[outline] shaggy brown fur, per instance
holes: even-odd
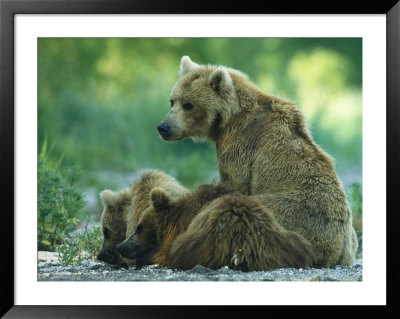
[[[297,233],[286,230],[276,222],[271,213],[258,201],[248,196],[236,193],[224,196],[214,201],[198,214],[191,223],[186,232],[177,237],[171,246],[169,253],[166,257],[166,264],[172,268],[189,269],[199,264],[213,269],[217,269],[225,265],[237,270],[248,271],[270,270],[288,267],[302,268],[310,266],[313,256],[311,244]]]
[[[311,264],[312,256],[312,247],[303,237],[293,232],[287,231],[277,223],[269,212],[256,200],[250,197],[236,193],[232,193],[231,189],[224,186],[203,185],[192,193],[173,200],[160,188],[153,189],[151,196],[153,203],[154,211],[143,214],[139,229],[131,238],[126,241],[125,245],[135,248],[135,257],[141,260],[141,264],[154,263],[172,268],[189,269],[198,264],[215,269],[225,266],[241,271],[269,270],[285,267],[306,267]]]
[[[178,198],[189,191],[184,187],[173,177],[158,171],[149,171],[142,174],[141,178],[132,185],[132,195],[134,199],[132,202],[131,212],[127,216],[126,222],[127,226],[126,233],[126,238],[133,234],[137,226],[139,220],[143,212],[144,212],[148,209],[152,209],[150,194],[153,189],[157,187],[163,188],[170,198]]]
[[[141,178],[134,182],[131,187],[116,193],[109,190],[105,190],[100,193],[104,208],[101,220],[104,238],[103,244],[100,252],[96,258],[111,264],[118,264],[124,262],[130,265],[134,263],[132,260],[122,258],[115,247],[133,234],[137,226],[138,221],[146,210],[152,209],[150,198],[150,193],[154,187],[162,187],[173,198],[177,197],[188,192],[185,188],[177,182],[174,178],[159,171],[149,171],[142,174]]]
[[[116,247],[123,257],[130,259],[135,259],[138,266],[156,263],[160,263],[159,257],[155,257],[155,255],[165,255],[169,248],[169,246],[176,237],[185,230],[195,215],[200,211],[202,207],[223,194],[230,193],[232,189],[228,189],[221,185],[217,186],[200,186],[197,192],[188,193],[173,197],[161,187],[157,187],[152,190],[150,197],[152,202],[151,209],[147,209],[142,215],[135,232],[132,236]],[[172,201],[176,203],[174,212],[169,219],[159,219],[160,214],[155,212],[162,211],[166,208],[170,208]],[[171,227],[165,226],[163,229],[167,230],[167,234],[162,231],[158,232],[165,223]]]
[[[334,169],[333,160],[312,139],[300,110],[292,102],[266,94],[259,89],[241,72],[224,67],[202,66],[194,63],[187,57],[183,57],[181,63],[180,78],[172,90],[171,99],[173,105],[162,124],[167,125],[168,130],[160,133],[165,140],[179,140],[186,137],[205,138],[215,141],[221,180],[243,194],[252,195],[260,200],[267,209],[284,228],[299,233],[311,242],[316,253],[313,263],[313,267],[328,267],[335,264],[349,265],[353,264],[358,241],[352,225],[352,215],[341,183]],[[187,103],[191,103],[193,107],[189,109],[182,108]]]

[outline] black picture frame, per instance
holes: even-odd
[[[1,259],[1,307],[0,314],[6,318],[113,318],[137,317],[141,318],[164,317],[206,317],[211,313],[221,317],[235,315],[248,317],[249,311],[260,310],[266,315],[286,315],[288,312],[297,316],[305,315],[311,310],[306,307],[271,307],[267,309],[257,306],[235,307],[213,306],[182,306],[176,307],[162,306],[16,306],[14,302],[14,214],[15,160],[14,145],[15,141],[14,112],[14,19],[16,14],[194,14],[281,14],[385,14],[387,23],[386,36],[387,61],[386,148],[386,183],[387,253],[387,305],[375,307],[347,307],[342,306],[332,307],[318,307],[312,311],[329,311],[329,315],[351,317],[367,314],[378,317],[393,317],[398,314],[398,308],[396,304],[395,289],[399,280],[394,274],[394,258],[397,247],[394,235],[399,207],[395,198],[398,192],[396,186],[399,176],[397,167],[400,160],[399,153],[400,121],[400,66],[399,62],[400,52],[400,3],[396,0],[368,0],[284,1],[233,3],[212,1],[195,2],[183,1],[141,0],[134,1],[120,0],[0,0],[0,57],[1,61],[0,82],[0,145],[1,181],[4,188],[1,193],[2,203],[2,225],[0,233],[2,246]],[[376,105],[376,112],[382,112],[382,105]]]

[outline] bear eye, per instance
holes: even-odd
[[[135,233],[138,234],[143,230],[143,224],[139,224],[136,229]]]
[[[187,103],[183,104],[183,109],[185,110],[189,110],[193,108],[194,106],[190,103]]]
[[[172,100],[170,100],[171,108],[174,104],[174,101]]]

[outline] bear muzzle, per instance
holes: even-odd
[[[168,139],[170,136],[171,127],[165,122],[161,122],[157,127],[157,129],[159,133],[163,139]]]
[[[109,264],[117,264],[120,260],[121,259],[117,252],[108,250],[105,251],[103,250],[96,256],[99,261],[102,261]]]
[[[116,250],[120,253],[122,257],[129,259],[135,259],[139,257],[140,255],[140,247],[135,240],[132,235],[130,238],[116,246]]]

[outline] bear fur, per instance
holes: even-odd
[[[116,193],[109,190],[105,190],[100,193],[100,197],[103,203],[104,207],[101,220],[104,239],[101,250],[97,257],[98,259],[111,264],[120,264],[124,262],[129,265],[135,264],[132,260],[122,258],[115,247],[133,234],[137,226],[138,221],[146,210],[152,209],[150,198],[150,194],[153,188],[157,187],[161,187],[173,198],[177,197],[189,191],[185,188],[172,177],[160,171],[149,171],[144,173],[138,180],[134,181],[131,187],[122,190]]]
[[[103,242],[99,254],[97,255],[97,259],[110,264],[120,264],[127,261],[123,260],[119,254],[115,249],[116,245],[125,240],[126,234],[127,224],[126,220],[130,210],[131,210],[132,198],[132,193],[131,188],[127,188],[116,193],[109,190],[105,190],[100,193],[100,197],[104,207],[101,220],[103,235]]]
[[[226,188],[222,186],[205,188],[199,187],[204,191],[194,192],[189,192],[185,195],[178,196],[174,199],[178,200],[186,198],[187,206],[182,205],[179,210],[180,214],[176,213],[175,228],[170,228],[167,236],[162,235],[163,240],[158,239],[157,231],[159,224],[157,211],[163,208],[161,202],[155,199],[156,195],[162,193],[166,199],[167,197],[165,189],[160,187],[154,188],[150,195],[151,205],[152,208],[143,213],[138,223],[137,228],[133,235],[122,243],[118,245],[118,251],[126,258],[136,260],[136,265],[139,266],[156,263],[153,258],[158,251],[168,250],[168,243],[170,243],[175,239],[177,235],[183,232],[189,224],[195,214],[197,214],[204,205],[210,202],[223,194],[231,193],[231,189]],[[168,200],[173,200],[173,198],[168,197]]]
[[[290,101],[264,93],[249,80],[247,76],[236,70],[221,66],[200,65],[191,61],[189,57],[185,56],[181,59],[180,76],[171,93],[171,108],[158,128],[161,137],[168,141],[174,141],[189,137],[196,139],[207,139],[215,142],[221,181],[242,194],[254,196],[272,213],[277,222],[287,230],[294,231],[302,235],[312,243],[316,254],[313,263],[313,267],[329,267],[336,264],[345,265],[353,265],[357,245],[357,238],[352,223],[352,214],[342,185],[335,171],[332,158],[315,143],[310,134],[301,111]]]
[[[174,199],[167,195],[163,189],[158,187],[153,189],[151,196],[154,209],[143,214],[136,232],[126,241],[120,245],[122,256],[139,259],[141,265],[154,263],[170,268],[189,269],[199,264],[216,270],[226,265],[232,269],[245,271],[268,270],[286,267],[302,268],[310,265],[313,257],[312,246],[299,234],[286,230],[276,222],[270,213],[258,200],[232,191],[229,187],[209,185],[203,185],[194,192]]]

